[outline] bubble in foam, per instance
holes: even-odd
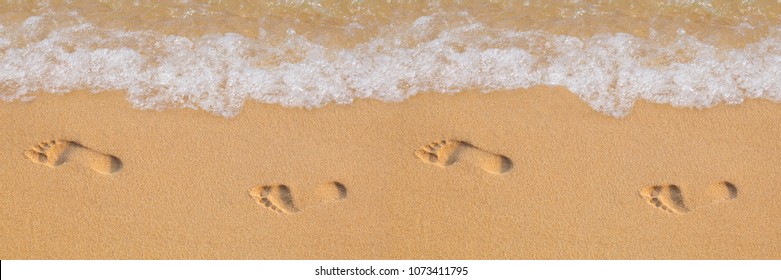
[[[42,17],[40,16],[32,16],[28,18],[21,24],[24,26],[24,27],[29,29],[38,27],[38,24],[42,21]]]

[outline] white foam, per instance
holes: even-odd
[[[778,27],[756,43],[733,49],[721,49],[703,42],[679,29],[674,38],[658,38],[652,29],[650,38],[641,38],[626,34],[601,34],[585,39],[539,31],[497,30],[472,21],[451,27],[443,25],[444,17],[430,16],[421,17],[405,26],[397,26],[366,42],[350,48],[334,49],[315,43],[289,28],[286,38],[270,38],[263,29],[257,39],[234,34],[214,34],[193,38],[148,31],[131,32],[101,28],[82,21],[41,33],[48,21],[43,15],[27,18],[19,27],[3,26],[0,31],[0,98],[6,101],[28,99],[36,92],[63,93],[84,89],[96,92],[111,90],[126,90],[128,99],[136,108],[157,109],[184,107],[200,109],[228,117],[238,113],[246,100],[311,108],[334,102],[344,104],[359,98],[371,98],[395,103],[421,92],[455,93],[475,89],[485,92],[525,88],[537,85],[564,86],[597,110],[616,117],[625,116],[638,99],[684,107],[709,107],[723,102],[734,104],[758,98],[781,102],[781,32]]]

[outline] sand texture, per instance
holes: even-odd
[[[620,120],[596,112],[576,97],[560,88],[538,87],[527,90],[495,93],[422,94],[400,104],[363,100],[311,110],[248,102],[237,117],[229,119],[194,110],[141,111],[132,108],[122,93],[42,95],[32,102],[0,103],[0,259],[781,259],[781,104],[752,100],[738,106],[721,105],[704,111],[639,102],[628,116]]]

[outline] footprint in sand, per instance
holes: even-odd
[[[734,184],[724,181],[709,186],[705,189],[698,192],[690,202],[684,203],[684,199],[680,188],[675,185],[659,185],[646,187],[640,190],[640,196],[646,200],[651,205],[665,212],[672,214],[685,214],[693,209],[702,207],[719,202],[731,200],[737,198],[738,191]]]
[[[347,197],[347,190],[345,186],[338,182],[331,182],[318,186],[313,190],[304,194],[295,202],[290,188],[285,185],[275,185],[257,186],[250,189],[249,194],[259,204],[279,214],[292,214],[300,211],[300,209],[307,209],[343,199]]]
[[[512,161],[508,158],[502,155],[492,153],[476,147],[465,141],[453,140],[440,140],[442,141],[433,142],[415,151],[415,156],[425,162],[444,167],[455,163],[463,159],[474,163],[489,173],[498,174],[502,174],[508,172],[513,166]]]
[[[99,173],[106,174],[110,174],[118,172],[122,167],[122,162],[115,156],[98,152],[73,141],[63,140],[51,140],[31,147],[25,151],[24,155],[33,162],[46,165],[52,167],[58,166],[72,160],[80,162],[88,166]]]

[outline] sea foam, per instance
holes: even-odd
[[[604,33],[582,38],[539,30],[521,31],[491,27],[471,19],[465,12],[455,15],[432,14],[386,28],[365,42],[339,48],[317,43],[289,28],[283,37],[273,36],[260,27],[256,38],[233,33],[211,34],[195,37],[167,34],[152,30],[128,31],[97,26],[71,13],[71,23],[65,25],[48,14],[32,16],[15,26],[0,25],[0,99],[5,101],[26,100],[38,92],[62,94],[77,90],[88,90],[95,93],[112,90],[124,91],[134,107],[142,109],[193,108],[228,117],[235,116],[247,100],[297,107],[316,108],[330,103],[347,104],[356,99],[367,98],[390,102],[399,102],[421,92],[455,93],[471,90],[485,92],[528,88],[540,85],[565,87],[598,111],[616,117],[626,116],[637,99],[683,107],[705,108],[721,103],[736,104],[748,99],[766,99],[781,103],[781,27],[770,27],[766,35],[755,42],[739,47],[721,47],[702,41],[681,28],[672,35],[661,36],[651,29],[647,38],[623,33]],[[456,23],[447,19],[455,16],[465,19]],[[351,24],[350,28],[361,29],[360,24]]]

